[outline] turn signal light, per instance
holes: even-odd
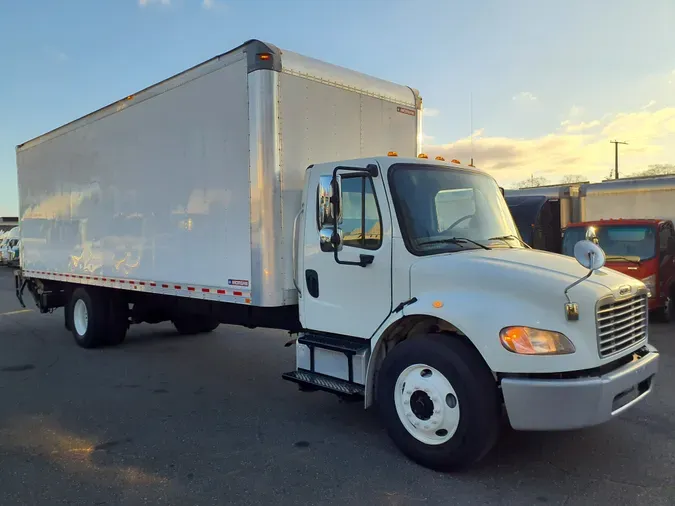
[[[504,348],[514,353],[528,355],[550,355],[569,354],[575,352],[575,348],[571,341],[562,333],[521,326],[505,327],[500,332],[500,340]]]
[[[267,53],[260,53],[262,54],[258,54],[258,58],[263,61],[266,61],[271,59],[271,54]]]

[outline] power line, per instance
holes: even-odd
[[[625,145],[629,144],[627,142],[613,140],[615,141],[609,141],[615,145],[615,179],[619,179],[618,160],[618,145],[621,144]]]

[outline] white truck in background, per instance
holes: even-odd
[[[430,159],[419,153],[421,99],[416,91],[250,40],[240,47],[17,147],[22,239],[22,269],[15,273],[18,298],[28,289],[42,313],[65,307],[65,324],[81,347],[121,344],[131,323],[172,321],[180,333],[209,332],[221,323],[284,329],[296,334],[296,370],[282,375],[305,390],[324,390],[346,397],[362,398],[366,408],[377,404],[388,433],[403,452],[418,463],[436,469],[460,469],[478,461],[497,440],[503,408],[515,430],[564,430],[603,423],[644,399],[651,390],[660,355],[648,342],[646,289],[640,281],[602,267],[602,251],[587,241],[579,242],[578,260],[533,250],[524,246],[495,179],[472,167]],[[630,304],[631,339],[622,338],[626,303]]]

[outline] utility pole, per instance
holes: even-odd
[[[621,144],[625,145],[629,144],[627,142],[613,140],[615,141],[609,141],[615,145],[615,179],[619,179],[618,160],[618,145]]]

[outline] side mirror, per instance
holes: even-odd
[[[335,180],[331,175],[320,176],[318,188],[317,201],[317,225],[319,230],[321,251],[325,252],[340,251],[342,248],[342,232],[339,227],[342,222],[341,205],[341,177],[336,175]]]
[[[671,236],[667,238],[666,253],[669,255],[675,255],[675,236]]]
[[[574,255],[577,261],[584,267],[590,270],[591,272],[599,269],[604,266],[606,258],[603,250],[596,244],[587,240],[583,240],[576,243],[574,247]]]
[[[599,241],[597,237],[597,235],[595,227],[591,226],[589,226],[586,231],[585,234],[585,239],[597,245]]]

